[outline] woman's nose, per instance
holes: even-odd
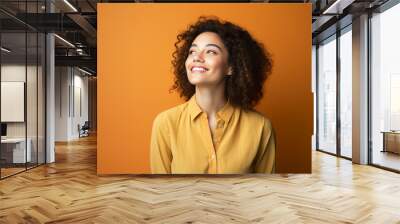
[[[198,52],[200,53],[194,55],[193,60],[195,63],[196,61],[203,62],[204,61],[204,57],[202,56],[204,56],[203,51]]]

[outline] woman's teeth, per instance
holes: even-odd
[[[203,72],[208,71],[204,68],[200,67],[193,67],[192,70],[194,72]]]

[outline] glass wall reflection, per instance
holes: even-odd
[[[352,36],[351,25],[342,31],[340,38],[340,123],[340,141],[341,145],[340,150],[341,155],[352,159]]]
[[[45,34],[41,33],[38,33],[38,56],[37,73],[38,71],[37,80],[37,103],[38,101],[37,110],[37,126],[38,130],[37,137],[37,161],[39,165],[45,163],[46,154],[45,147],[45,92],[46,94],[45,87],[46,87],[45,82],[46,81],[45,76],[46,55],[45,48],[46,43]]]
[[[26,119],[25,115],[26,85],[26,37],[25,31],[16,33],[1,33],[1,40],[2,51],[1,62],[1,121],[2,128],[1,151],[1,175],[4,177],[20,172],[26,169],[26,162],[31,162],[30,142],[26,142]]]
[[[10,14],[5,14],[0,11],[0,37],[1,55],[0,59],[1,73],[0,77],[1,103],[0,107],[1,129],[0,160],[0,178],[4,178],[41,164],[45,163],[45,60],[46,56],[45,47],[45,35],[34,28],[15,19],[25,13],[44,13],[43,9],[44,1],[9,1],[7,2],[1,1],[0,6],[5,8],[14,10],[15,18]]]
[[[400,43],[400,31],[398,28],[398,23],[400,20],[400,4],[397,5],[381,13],[373,15],[371,20],[372,42],[372,56],[371,93],[372,97],[371,101],[372,107],[371,116],[372,126],[371,124],[372,142],[372,163],[378,165],[393,169],[400,171],[400,65],[399,61]]]
[[[26,109],[27,113],[27,141],[29,145],[28,148],[30,151],[30,159],[27,164],[28,168],[32,167],[37,165],[37,159],[38,155],[37,151],[38,147],[37,141],[38,115],[37,107],[38,103],[37,100],[38,96],[37,91],[38,93],[37,83],[38,85],[38,65],[37,67],[38,59],[38,51],[37,46],[38,36],[36,32],[28,32],[27,35],[27,97],[26,101],[27,105]]]
[[[318,120],[318,149],[328,152],[336,154],[336,84],[336,36],[334,35],[319,45],[318,50]]]

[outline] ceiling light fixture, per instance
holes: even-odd
[[[94,75],[93,74],[89,72],[78,67],[78,71],[79,70],[84,73],[89,75],[90,76]]]
[[[60,36],[56,34],[53,35],[65,43],[73,48],[75,48],[75,45],[74,45],[70,42]]]
[[[326,15],[327,14],[342,14],[344,9],[354,2],[356,0],[337,0],[326,9],[324,11],[322,14]]]
[[[67,4],[74,12],[78,12],[78,10],[69,2],[67,1],[69,0],[64,0],[65,4]]]
[[[7,53],[10,53],[12,51],[6,48],[2,47],[1,46],[1,51],[3,51]]]

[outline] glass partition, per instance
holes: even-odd
[[[0,177],[1,179],[39,165],[45,163],[45,61],[46,57],[45,46],[46,42],[45,38],[45,34],[16,18],[25,14],[23,13],[44,13],[43,6],[46,1],[0,1],[0,7],[10,9],[14,9],[15,12],[10,14],[0,11],[0,45],[1,49],[0,64],[1,69],[0,78],[1,83],[0,88],[1,97],[0,102],[1,139],[0,150]]]
[[[340,153],[343,157],[352,158],[352,38],[351,25],[342,31],[340,38],[340,103]]]
[[[336,36],[334,35],[319,45],[318,50],[318,91],[317,95],[318,101],[318,144],[317,149],[336,154],[336,83]]]
[[[1,121],[3,129],[1,144],[1,176],[4,177],[26,170],[26,162],[30,162],[31,153],[26,141],[26,93],[26,81],[27,69],[26,62],[27,58],[26,45],[26,32],[4,33],[1,34],[1,45],[2,49],[1,56],[1,104],[0,108],[1,112]],[[26,150],[28,146],[28,151]]]
[[[371,48],[371,57],[372,61],[371,66],[371,115],[371,133],[372,147],[371,162],[373,164],[400,171],[400,65],[399,61],[400,43],[400,31],[397,24],[400,20],[400,3],[381,13],[373,15],[371,19]]]
[[[37,161],[39,165],[44,164],[46,160],[45,141],[45,92],[46,94],[45,87],[46,89],[45,80],[46,82],[45,75],[46,56],[45,47],[46,43],[45,34],[41,33],[38,33],[38,63],[37,68],[38,72],[37,79],[37,95],[38,93],[37,99],[38,103],[37,108],[37,126],[38,130],[37,139],[37,146],[38,150]]]
[[[36,32],[28,32],[27,35],[27,84],[27,97],[26,101],[27,105],[26,109],[27,113],[27,141],[28,145],[27,149],[31,151],[30,156],[31,157],[27,164],[28,168],[32,167],[37,165],[37,161],[38,153],[37,151],[38,147],[37,140],[38,124],[37,126],[38,118],[37,120],[38,114],[38,104],[37,100],[38,96],[38,90],[37,86],[38,82],[38,65],[37,67],[38,59],[38,51],[37,46],[38,36]]]

